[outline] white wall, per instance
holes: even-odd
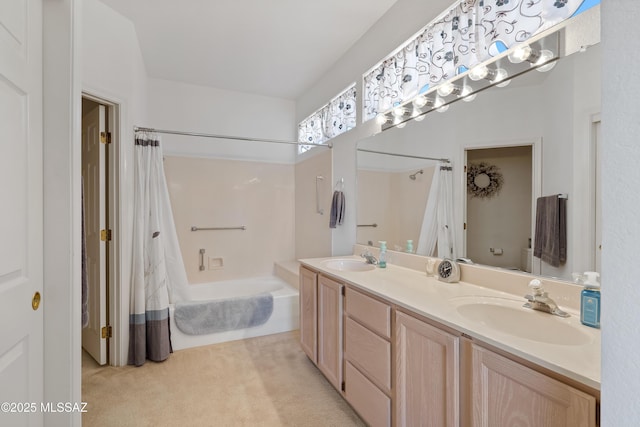
[[[602,270],[603,307],[602,316],[602,426],[607,427],[636,425],[640,419],[640,406],[637,399],[640,394],[640,337],[638,300],[640,302],[640,264],[637,259],[640,252],[640,222],[637,217],[640,206],[640,192],[636,189],[640,178],[640,145],[637,140],[640,133],[640,81],[635,71],[638,66],[638,55],[630,53],[640,49],[639,31],[637,24],[640,19],[640,4],[635,0],[602,1],[602,40],[603,54],[602,103],[603,237]]]
[[[324,104],[332,97],[350,84],[356,81],[356,88],[361,94],[362,82],[362,75],[452,4],[452,0],[398,0],[380,20],[373,25],[327,72],[322,78],[309,88],[307,92],[296,100],[296,124]],[[333,171],[334,179],[344,178],[345,182],[346,209],[343,227],[331,231],[332,251],[333,255],[351,254],[356,237],[356,195],[355,150],[356,142],[373,134],[376,130],[376,125],[371,121],[365,124],[361,124],[361,96],[358,107],[358,125],[353,129],[333,139]]]
[[[128,347],[129,317],[128,313],[129,301],[129,285],[131,276],[133,199],[133,126],[145,120],[147,104],[147,95],[146,72],[136,33],[132,23],[102,3],[96,0],[87,0],[83,2],[82,29],[82,91],[120,105],[120,110],[118,140],[115,149],[119,167],[117,191],[120,201],[120,216],[114,219],[115,242],[120,252],[120,275],[116,278],[115,293],[112,297],[111,306],[119,306],[123,308],[118,319],[114,319],[116,359],[115,363],[125,364]]]
[[[148,121],[139,125],[162,129],[230,136],[250,137],[277,140],[296,141],[297,127],[295,120],[295,102],[288,100],[249,94],[158,79],[149,79]],[[293,145],[240,141],[173,135],[161,135],[165,154],[188,156],[227,158],[285,163],[294,163],[297,146]]]

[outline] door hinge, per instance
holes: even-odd
[[[112,327],[110,326],[105,326],[101,328],[101,335],[103,339],[110,338],[112,337]]]
[[[346,287],[344,286],[342,286],[341,292],[342,296],[345,296],[346,294]]]
[[[463,229],[466,230],[467,229],[467,225],[466,221],[463,225]]]
[[[346,388],[345,383],[343,380],[341,383],[341,389],[342,391],[346,391]]]
[[[465,174],[467,171],[467,167],[465,164],[464,169]]]
[[[111,142],[111,133],[109,132],[100,132],[100,142],[106,144],[110,144]]]
[[[111,241],[112,239],[112,230],[110,229],[102,229],[100,232],[100,237],[101,241]]]

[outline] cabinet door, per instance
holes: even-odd
[[[336,389],[341,390],[342,379],[343,375],[342,328],[342,290],[344,285],[320,275],[318,278],[318,348],[317,363],[318,367],[328,380],[333,384]]]
[[[300,285],[299,290],[300,306],[300,339],[301,347],[312,361],[317,364],[317,273],[302,267],[300,269]]]
[[[396,425],[401,426],[459,426],[459,338],[424,322],[400,312],[396,312],[395,342],[396,348],[396,397],[394,406],[396,411]]]
[[[594,397],[479,346],[472,345],[472,425],[487,427],[510,427],[516,425],[522,427],[553,427],[596,426],[596,401]]]

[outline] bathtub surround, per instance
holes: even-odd
[[[166,359],[172,351],[169,328],[169,302],[180,298],[179,294],[187,283],[182,260],[179,250],[163,166],[162,153],[158,136],[151,132],[135,132],[135,165],[133,259],[130,302],[129,345],[128,363],[138,366],[144,364],[147,358],[154,361],[161,361]]]
[[[294,165],[226,159],[165,156],[164,164],[177,233],[189,283],[194,284],[272,275],[275,262],[294,259]],[[192,225],[200,228],[215,227],[234,227],[245,226],[246,230],[217,230],[191,231]],[[200,270],[200,249],[204,250],[203,258],[204,270]],[[261,144],[274,146],[280,144]],[[293,146],[286,146],[293,151]]]
[[[273,296],[269,293],[237,297],[228,299],[208,301],[189,301],[176,303],[174,315],[176,325],[184,333],[190,335],[202,335],[233,330],[244,329],[259,326],[268,321],[273,312]]]

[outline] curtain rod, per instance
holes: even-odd
[[[134,131],[145,131],[166,134],[180,135],[189,136],[210,138],[223,139],[227,139],[251,142],[259,142],[274,143],[295,145],[316,146],[330,148],[332,148],[332,144],[313,144],[298,142],[280,140],[235,136],[214,134],[168,130],[134,126]]]
[[[450,159],[446,158],[438,158],[419,156],[410,155],[394,153],[384,152],[372,150],[358,148],[357,151],[367,152],[370,153],[387,155],[394,156],[410,158],[439,161],[447,163],[450,163]]]

